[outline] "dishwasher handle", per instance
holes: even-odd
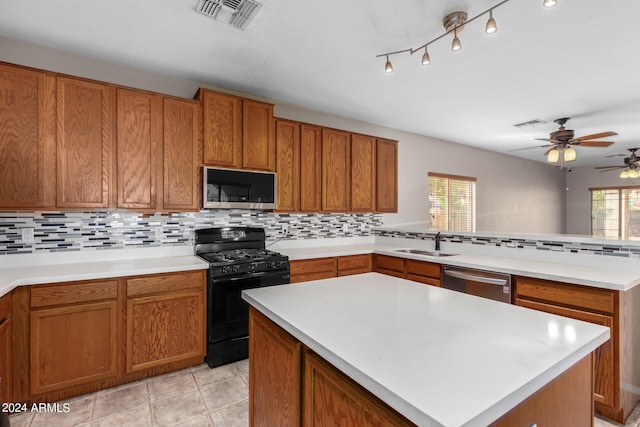
[[[482,276],[479,276],[471,274],[456,270],[444,269],[444,274],[452,277],[470,281],[489,284],[493,285],[502,286],[507,285],[509,279],[499,278],[494,278]]]

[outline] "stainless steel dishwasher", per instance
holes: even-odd
[[[511,276],[508,274],[497,273],[479,270],[449,266],[443,266],[442,283],[442,287],[448,289],[512,304],[512,293]]]

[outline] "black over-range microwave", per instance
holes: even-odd
[[[223,208],[256,209],[268,210],[276,208],[276,173],[203,167],[203,208]]]

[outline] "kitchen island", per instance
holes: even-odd
[[[250,415],[253,425],[264,425],[266,418],[281,425],[320,425],[319,418],[338,416],[389,424],[431,426],[485,426],[523,412],[534,417],[540,412],[565,416],[562,426],[589,426],[593,421],[591,352],[610,338],[608,328],[373,273],[244,291],[243,295],[252,307],[250,358]],[[340,408],[340,398],[350,394],[353,401]],[[330,398],[331,383],[341,392]],[[333,373],[321,377],[322,367],[328,367]],[[544,400],[547,392],[557,393],[552,400]],[[367,415],[351,413],[362,408]],[[286,383],[273,385],[274,380]]]

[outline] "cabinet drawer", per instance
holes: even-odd
[[[371,271],[371,254],[363,254],[361,255],[343,256],[338,258],[337,263],[339,271],[348,270],[354,270],[354,269]]]
[[[332,272],[334,277],[336,274],[336,258],[331,257],[329,258],[323,258],[304,260],[296,260],[290,262],[290,271],[291,275],[295,275],[325,272]]]
[[[404,272],[404,259],[400,258],[383,255],[376,255],[376,269],[380,268],[380,269],[397,271],[398,272]]]
[[[107,281],[96,281],[66,284],[46,285],[38,287],[31,288],[31,308],[58,305],[112,299],[117,298],[117,280],[109,280]]]
[[[187,289],[202,288],[205,284],[205,270],[202,271],[188,272],[174,274],[152,275],[127,279],[127,297],[153,294]]]
[[[522,277],[516,277],[515,297],[546,301],[563,305],[575,307],[607,313],[614,313],[614,308],[615,291],[586,287],[578,285],[572,285],[538,279]]]
[[[427,262],[410,260],[406,260],[406,271],[408,275],[416,275],[425,276],[430,278],[439,279],[441,278],[441,264]]]

